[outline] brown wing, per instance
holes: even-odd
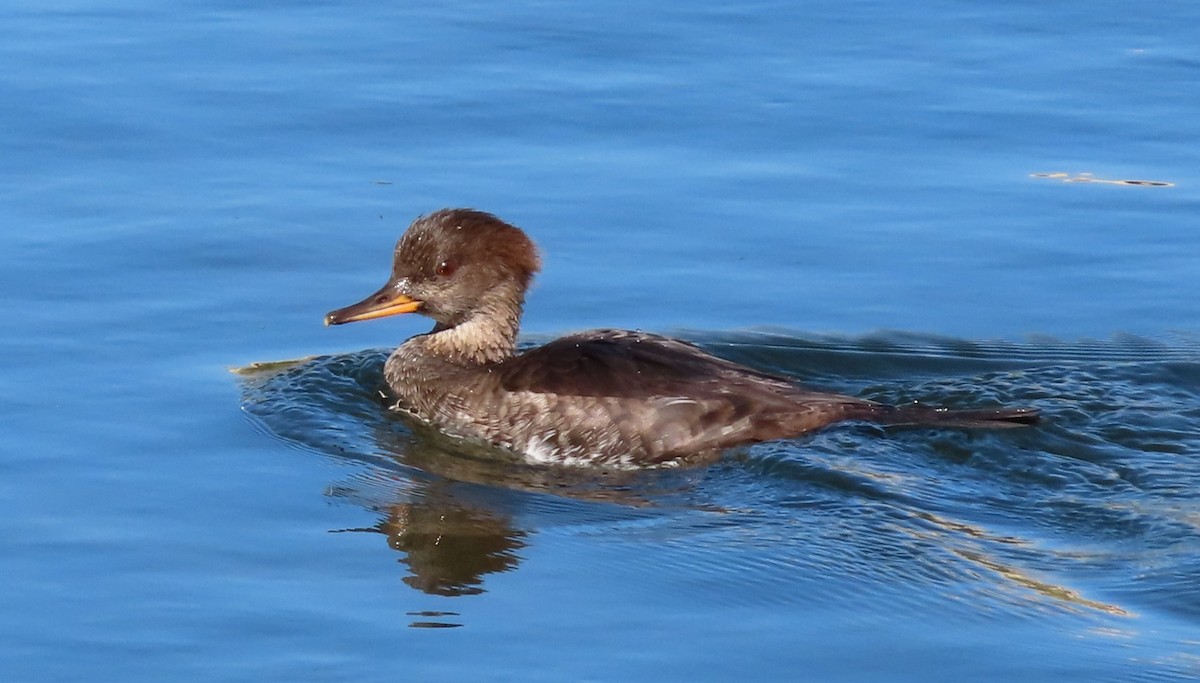
[[[524,413],[524,419],[554,433],[559,447],[567,449],[600,442],[610,444],[603,449],[614,454],[631,453],[641,462],[663,460],[680,455],[799,434],[844,418],[869,403],[845,396],[804,391],[785,379],[720,359],[684,342],[637,332],[603,330],[565,337],[527,352],[493,369],[493,376],[507,392],[541,408]]]
[[[688,343],[656,335],[620,330],[596,330],[560,338],[519,355],[497,367],[504,390],[566,395],[623,398],[680,397],[698,398],[712,392],[727,393],[733,385],[752,384],[759,388],[791,394],[796,388],[787,380],[715,357]]]

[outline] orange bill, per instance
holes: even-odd
[[[394,286],[390,283],[375,293],[359,302],[343,308],[332,311],[325,316],[325,325],[335,325],[373,319],[387,316],[417,312],[423,303],[404,294],[397,293]]]

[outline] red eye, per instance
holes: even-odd
[[[455,262],[448,260],[440,262],[435,271],[437,276],[445,278],[453,275],[457,268],[457,264]]]

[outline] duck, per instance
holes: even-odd
[[[450,436],[502,449],[534,464],[618,468],[666,466],[753,443],[794,438],[847,420],[888,424],[925,424],[959,428],[1024,426],[1036,423],[1040,412],[1031,406],[952,410],[914,404],[895,406],[842,394],[810,390],[789,379],[717,357],[688,342],[642,331],[599,329],[570,334],[526,350],[518,350],[518,336],[527,292],[542,263],[538,249],[525,232],[492,214],[469,208],[448,208],[417,217],[396,243],[390,278],[379,290],[359,302],[327,313],[325,325],[338,325],[403,314],[420,314],[433,320],[433,330],[405,340],[386,360],[383,374],[390,407]]]

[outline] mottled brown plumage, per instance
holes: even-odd
[[[650,466],[743,444],[795,436],[844,420],[859,419],[887,423],[933,423],[954,426],[1015,426],[1037,421],[1037,410],[1021,408],[963,411],[889,406],[848,396],[809,391],[789,381],[711,355],[690,344],[656,335],[617,330],[598,330],[567,336],[517,355],[516,340],[526,290],[540,263],[535,246],[522,231],[485,212],[448,208],[417,219],[397,244],[391,280],[380,290],[360,303],[327,314],[326,324],[338,324],[399,313],[419,312],[435,319],[434,330],[406,341],[388,359],[384,373],[398,408],[455,436],[493,444],[543,463]]]

